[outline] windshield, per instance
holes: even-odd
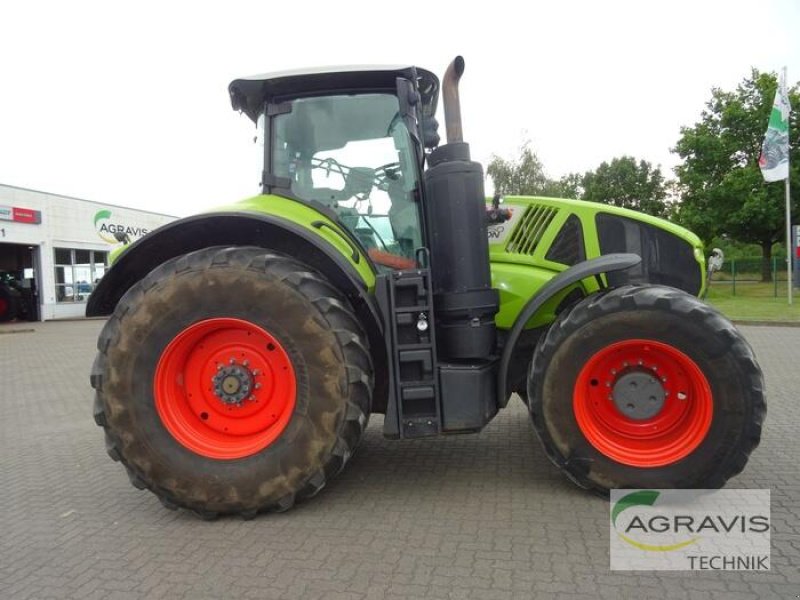
[[[397,97],[387,94],[361,94],[305,98],[293,101],[291,112],[275,116],[272,161],[272,171],[275,176],[289,180],[292,194],[302,199],[319,203],[335,211],[344,225],[356,236],[375,259],[376,251],[413,259],[415,249],[421,246],[420,219],[414,193],[418,183],[412,140],[400,115]]]

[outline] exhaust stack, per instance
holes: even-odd
[[[458,85],[465,68],[465,62],[462,56],[456,56],[447,68],[443,78],[442,87],[443,103],[445,114],[446,135],[448,143],[463,142],[463,133],[460,106],[460,101]]]
[[[428,168],[424,175],[434,298],[437,320],[437,343],[440,361],[485,361],[496,351],[496,329],[494,319],[499,307],[499,294],[491,285],[483,173],[481,165],[470,160],[469,145],[463,141],[458,84],[464,69],[464,59],[458,55],[448,67],[443,79],[442,91],[445,116],[447,143],[434,150],[428,157]],[[494,372],[487,369],[487,376]]]

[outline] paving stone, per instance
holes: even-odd
[[[151,493],[134,490],[121,467],[106,456],[101,430],[94,425],[88,377],[102,320],[35,324],[32,332],[0,336],[0,539],[0,599],[9,600],[56,598],[92,599],[211,598],[382,600],[392,598],[480,599],[579,598],[753,598],[794,597],[800,592],[800,436],[795,435],[800,416],[799,330],[795,328],[742,327],[766,374],[769,407],[761,443],[743,473],[731,481],[731,487],[772,489],[772,571],[765,573],[729,572],[677,573],[608,571],[608,503],[573,486],[550,464],[536,440],[523,404],[515,398],[481,434],[392,443],[381,436],[381,416],[373,417],[361,446],[344,473],[312,500],[283,515],[264,515],[246,523],[237,517],[206,523],[183,511],[166,511]]]

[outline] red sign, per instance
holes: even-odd
[[[41,212],[36,210],[18,207],[0,206],[0,220],[6,220],[20,223],[35,224],[41,224]]]
[[[13,208],[13,219],[15,222],[35,224],[41,224],[41,212],[36,210],[14,207]]]

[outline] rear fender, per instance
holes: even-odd
[[[99,316],[110,315],[123,295],[134,285],[162,263],[178,256],[211,246],[256,246],[297,258],[324,276],[347,297],[360,319],[368,337],[375,370],[374,412],[384,412],[388,375],[382,321],[368,284],[342,253],[314,231],[277,216],[255,212],[219,212],[203,214],[176,221],[159,228],[126,248],[101,280],[88,300],[86,316]]]

